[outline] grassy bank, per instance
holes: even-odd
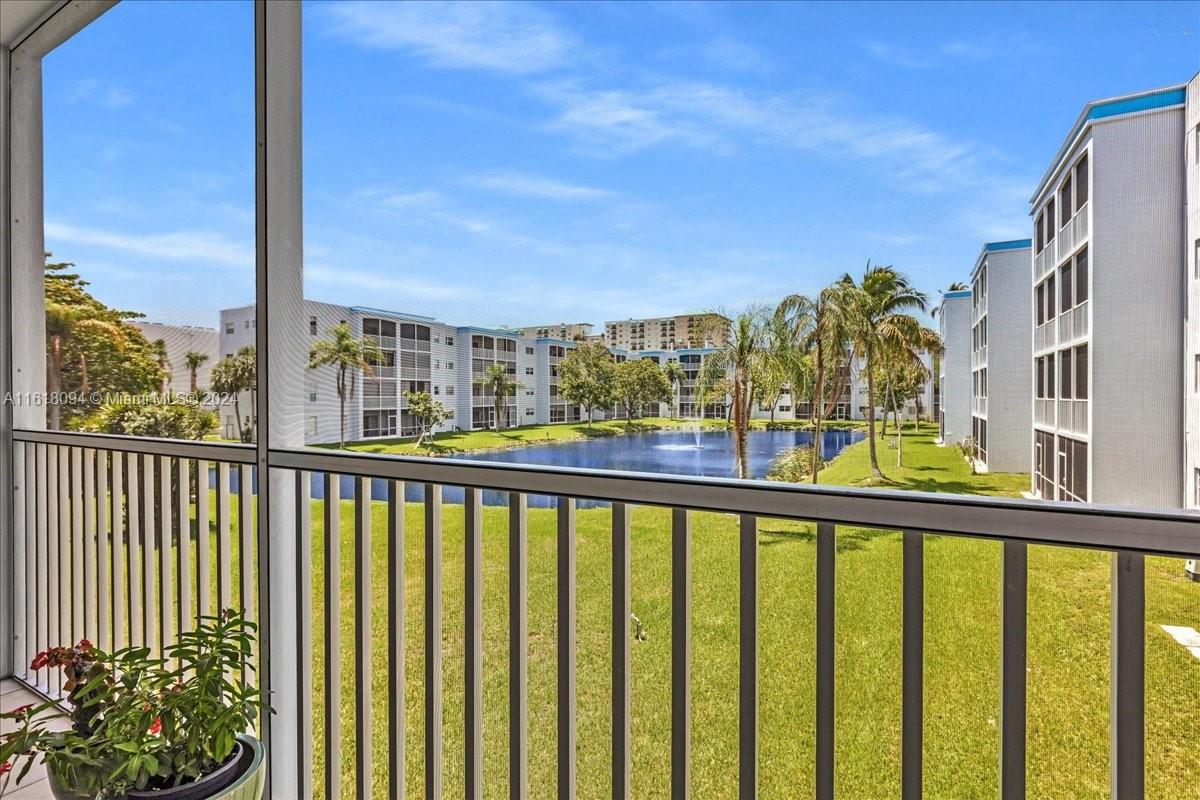
[[[575,441],[662,430],[703,428],[709,430],[720,430],[726,427],[725,419],[674,419],[658,417],[639,419],[630,424],[623,420],[596,421],[589,425],[585,423],[564,423],[522,426],[500,430],[484,430],[441,433],[426,441],[420,449],[412,439],[385,439],[355,442],[347,445],[348,450],[368,453],[406,455],[448,455],[458,453],[496,450],[550,443]],[[781,420],[772,423],[768,420],[753,420],[752,428],[758,430],[770,427],[785,428],[811,428],[806,420]],[[862,426],[862,422],[838,422],[829,427],[857,428]]]

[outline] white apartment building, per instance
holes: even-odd
[[[605,322],[604,342],[611,348],[625,349],[631,352],[715,348],[723,347],[727,338],[729,320],[721,315],[713,312],[698,312],[674,316],[623,320]]]
[[[1185,260],[1191,257],[1187,280],[1187,302],[1184,375],[1185,413],[1184,419],[1185,437],[1184,501],[1186,507],[1200,508],[1200,195],[1200,121],[1200,74],[1193,77],[1187,86],[1185,106],[1185,194],[1186,216]]]
[[[515,328],[511,329],[526,338],[541,339],[556,339],[570,341],[586,341],[593,336],[592,331],[593,327],[592,323],[567,323],[563,322],[549,325],[537,325]]]
[[[938,315],[944,350],[940,363],[937,404],[938,408],[939,440],[942,444],[957,444],[971,435],[972,413],[971,340],[972,318],[972,290],[945,292]]]
[[[1158,507],[1181,507],[1198,478],[1184,467],[1196,468],[1195,386],[1195,320],[1188,317],[1189,301],[1195,302],[1197,230],[1194,211],[1199,183],[1196,179],[1196,106],[1200,81],[1088,103],[1030,199],[1035,231],[1032,266],[1034,391],[1032,449],[1034,494],[1043,498]],[[1185,406],[1190,407],[1190,431],[1185,419]]]
[[[1030,417],[1032,410],[1032,373],[1029,358],[1032,339],[1031,316],[1031,239],[985,243],[974,265],[971,278],[972,308],[971,359],[972,381],[971,434],[975,442],[977,466],[983,471],[1010,472],[1029,472],[1031,461],[1029,445]]]
[[[201,391],[208,387],[211,368],[218,358],[219,348],[218,333],[214,329],[195,326],[183,326],[141,321],[133,321],[150,343],[161,339],[165,344],[168,377],[167,388],[174,393],[182,393],[191,391],[191,372],[187,363],[187,355],[193,352],[202,354],[207,357],[196,369],[197,386]]]

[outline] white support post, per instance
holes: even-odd
[[[256,296],[258,518],[259,599],[262,652],[260,684],[275,713],[264,720],[262,733],[269,742],[271,782],[268,797],[293,798],[300,797],[300,771],[312,767],[302,762],[299,703],[310,701],[299,696],[299,672],[311,667],[285,655],[294,652],[302,606],[295,591],[297,486],[293,473],[268,468],[269,450],[303,447],[302,395],[307,357],[306,338],[298,335],[303,318],[301,139],[301,4],[255,1],[256,121],[256,201],[257,223]]]

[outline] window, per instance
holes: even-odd
[[[1075,275],[1075,301],[1077,305],[1085,302],[1088,298],[1089,283],[1088,266],[1088,250],[1085,246],[1076,256],[1074,269]]]
[[[1052,355],[1045,357],[1046,369],[1046,399],[1055,399],[1055,364],[1056,358]]]
[[[534,368],[532,367],[526,367],[525,370],[525,374],[528,375],[533,375],[534,373]]]
[[[234,325],[231,321],[230,323],[226,323],[225,328],[225,334],[234,334]]]
[[[532,408],[527,408],[525,412],[526,417],[527,416],[532,416],[535,414],[535,410]]]
[[[1055,238],[1055,200],[1052,196],[1046,207],[1046,243],[1049,244]]]
[[[447,386],[445,392],[446,396],[453,396],[455,393],[455,386]]]
[[[526,347],[525,350],[525,354],[528,355],[533,355],[534,353],[534,348],[532,347]]]
[[[315,392],[310,392],[309,395],[309,401],[312,402],[316,402],[317,398],[317,393]]]
[[[1043,224],[1043,214],[1039,214],[1036,219],[1035,224],[1035,233],[1036,241],[1035,248],[1037,253],[1040,253],[1044,247]]]
[[[1062,185],[1059,195],[1061,227],[1064,227],[1070,223],[1072,215],[1072,181],[1069,173]]]
[[[433,388],[434,392],[433,392],[435,396],[439,395],[440,393],[440,387],[436,385]]]
[[[1045,388],[1044,357],[1037,357],[1035,361],[1036,393],[1036,397],[1040,399],[1045,398]]]
[[[1052,273],[1045,282],[1046,286],[1046,317],[1047,321],[1054,318],[1055,314],[1055,278]]]
[[[1068,349],[1061,351],[1060,356],[1061,361],[1060,374],[1061,387],[1060,396],[1063,399],[1072,399],[1072,379],[1073,373],[1071,367],[1072,351]]]
[[[1076,399],[1084,400],[1088,399],[1088,345],[1084,344],[1075,348],[1075,354],[1074,358],[1075,366],[1075,371],[1074,390]]]
[[[447,336],[445,341],[446,345],[451,346],[455,345],[454,344],[454,338],[451,336]]]
[[[1076,204],[1076,209],[1081,209],[1088,201],[1089,180],[1088,167],[1088,157],[1086,152],[1080,159],[1075,168],[1075,178],[1076,190],[1075,194]]]
[[[1064,313],[1070,310],[1073,306],[1072,262],[1069,259],[1061,268],[1060,284],[1061,288],[1060,295],[1060,310]]]
[[[1038,327],[1046,323],[1045,314],[1045,285],[1042,283],[1035,288],[1035,299],[1034,304],[1036,316],[1036,323]]]

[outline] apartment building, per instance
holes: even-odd
[[[137,326],[148,341],[153,342],[161,340],[165,345],[167,380],[167,389],[174,393],[185,393],[191,390],[191,369],[188,364],[188,355],[193,352],[205,357],[196,369],[196,386],[202,390],[208,387],[211,368],[218,358],[219,348],[218,332],[211,328],[172,325],[152,322],[134,321],[133,324]]]
[[[574,342],[579,341],[586,341],[593,336],[593,325],[589,323],[558,323],[550,325],[538,325],[515,328],[512,329],[525,338],[540,339],[556,339]]]
[[[942,444],[955,445],[971,435],[972,413],[971,331],[972,327],[972,290],[946,291],[938,311],[939,327],[944,349],[940,364],[938,382],[938,404],[939,440]]]
[[[729,321],[725,316],[711,312],[698,312],[674,316],[610,321],[605,323],[604,341],[609,347],[624,349],[631,352],[714,348],[722,347],[726,343]]]
[[[1028,239],[986,243],[982,248],[971,274],[972,331],[971,336],[972,404],[971,434],[975,443],[977,467],[982,471],[1029,472],[1031,461],[1029,444],[1030,416],[1032,412],[1032,371],[1029,360],[1032,337],[1031,260],[1032,242]]]
[[[501,427],[538,423],[536,396],[536,341],[511,331],[466,326],[457,328],[460,342],[459,361],[471,368],[460,370],[454,375],[459,387],[459,427],[465,430],[489,428],[495,425],[496,408],[494,390],[483,381],[486,371],[498,364],[516,385],[515,390],[505,396],[501,408]]]
[[[1197,230],[1195,224],[1197,143],[1195,130],[1198,81],[1087,104],[1030,199],[1034,227],[1032,268],[1034,401],[1032,434],[1033,492],[1042,498],[1159,507],[1180,507],[1198,478],[1185,472],[1185,457],[1195,470],[1195,397],[1185,397],[1195,384],[1195,321],[1188,316],[1188,302],[1195,302]],[[1191,433],[1185,420],[1185,405],[1190,409]]]
[[[1184,365],[1185,420],[1185,438],[1184,498],[1186,507],[1200,508],[1200,195],[1200,93],[1200,74],[1192,78],[1186,89],[1185,112],[1185,196],[1186,214],[1185,259],[1190,258],[1187,282],[1187,304]],[[1196,562],[1196,575],[1200,577],[1200,562]]]

